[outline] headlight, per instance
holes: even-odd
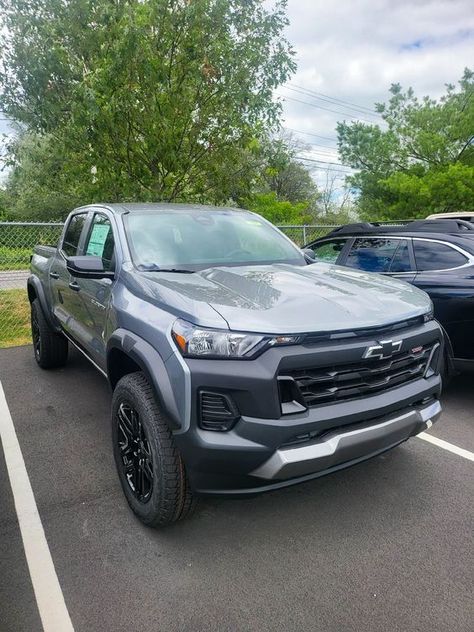
[[[434,320],[434,306],[432,300],[431,303],[431,307],[430,311],[424,314],[424,321],[425,323],[430,321],[433,320]]]
[[[241,333],[224,330],[201,328],[179,318],[172,326],[172,337],[183,355],[188,357],[241,358],[250,359],[265,348],[270,346],[294,344],[300,342],[301,336],[268,336],[256,334]]]

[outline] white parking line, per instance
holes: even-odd
[[[424,433],[417,434],[418,438],[422,439],[450,452],[451,452],[471,461],[474,461],[474,453],[438,438],[432,435],[422,432]]]
[[[73,627],[59,582],[41,521],[21,450],[2,386],[0,382],[0,435],[20,529],[27,562],[44,632],[73,632]]]

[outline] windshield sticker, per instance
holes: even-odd
[[[93,226],[87,249],[86,255],[97,256],[102,257],[103,255],[105,243],[107,239],[111,227],[107,224],[97,224]]]

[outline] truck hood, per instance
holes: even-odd
[[[335,331],[383,326],[430,312],[431,302],[426,293],[397,279],[323,263],[316,263],[308,266],[293,266],[282,264],[267,266],[218,267],[187,275],[175,273],[141,273],[154,287],[154,295],[161,295],[162,301],[183,317],[203,326],[216,326],[216,317],[219,313],[230,329],[273,334]]]

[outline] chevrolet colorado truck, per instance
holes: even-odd
[[[129,506],[145,524],[157,527],[179,520],[191,512],[199,495],[249,495],[309,480],[378,455],[430,427],[440,417],[440,363],[443,342],[440,328],[433,318],[431,301],[423,291],[393,278],[317,262],[262,217],[239,209],[163,204],[100,204],[78,208],[69,215],[57,247],[35,246],[28,283],[34,354],[39,367],[52,369],[66,364],[69,344],[74,346],[107,378],[112,389],[112,442],[119,478]]]

